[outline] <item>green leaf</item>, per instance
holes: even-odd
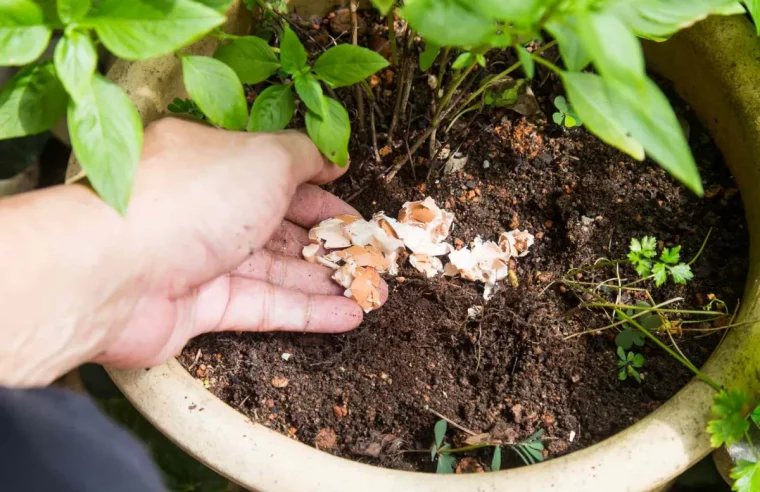
[[[384,16],[388,14],[395,4],[395,0],[372,0],[373,6]]]
[[[517,49],[518,58],[528,79],[532,79],[535,75],[535,66],[534,61],[530,53],[523,47],[523,46],[519,45],[515,48]]]
[[[325,97],[326,110],[323,119],[308,110],[305,119],[308,133],[321,152],[332,162],[340,167],[345,167],[348,163],[348,146],[351,130],[348,114],[342,104],[334,99]]]
[[[544,0],[521,0],[517,1],[493,0],[479,0],[473,4],[476,8],[485,15],[517,26],[526,27],[534,25],[546,10],[549,3]]]
[[[664,262],[664,263],[673,265],[679,262],[680,257],[680,253],[681,247],[680,245],[673,248],[664,248],[660,256],[660,261]]]
[[[280,63],[275,53],[265,40],[255,36],[245,36],[219,46],[213,56],[231,67],[238,76],[241,82],[245,84],[256,84],[265,80],[277,72],[280,67]]]
[[[292,29],[286,23],[280,45],[280,60],[284,71],[288,74],[294,74],[301,71],[307,64],[307,54],[306,49]]]
[[[438,448],[436,444],[433,444],[431,447],[431,459],[435,459],[436,453],[437,455]]]
[[[554,122],[558,125],[563,125],[564,119],[564,113],[559,112],[555,112],[552,116]]]
[[[512,448],[525,464],[528,465],[533,464],[534,462],[531,456],[523,449],[522,445],[519,444],[512,447]]]
[[[629,350],[634,344],[638,346],[643,346],[645,342],[645,337],[640,331],[632,329],[629,325],[625,325],[623,329],[615,338],[615,342],[618,347],[627,350]]]
[[[591,56],[585,48],[581,39],[576,31],[577,27],[577,19],[573,16],[565,16],[558,19],[553,18],[548,21],[545,26],[546,30],[556,39],[559,45],[559,50],[566,68],[572,72],[579,72],[586,68],[591,61]]]
[[[652,274],[653,274],[656,286],[658,287],[662,285],[666,282],[667,278],[667,273],[666,266],[662,263],[656,263],[652,269]]]
[[[322,88],[318,80],[312,74],[308,73],[304,75],[297,74],[294,79],[296,92],[309,110],[322,118],[325,111],[325,102]]]
[[[754,408],[754,409],[751,414],[751,417],[754,423],[759,427],[760,427],[760,405],[759,405]]]
[[[667,99],[655,83],[647,78],[641,87],[622,80],[606,80],[607,94],[614,109],[623,125],[630,133],[632,137],[642,145],[648,156],[657,162],[667,171],[699,196],[703,196],[703,188],[699,174],[688,144],[677,118]]]
[[[141,155],[143,140],[143,132],[141,120],[131,100],[123,90],[100,75],[96,75],[92,84],[92,92],[89,97],[77,103],[71,102],[68,109],[68,123],[74,151],[91,184],[105,202],[122,214],[126,214],[135,174]]]
[[[218,12],[223,13],[227,11],[231,4],[233,0],[195,0],[195,1],[204,5]]]
[[[31,65],[22,69],[0,90],[0,139],[5,139],[41,133],[49,129],[66,115],[66,108],[68,97],[63,86],[57,77],[53,63],[51,61],[40,64]]]
[[[475,56],[470,52],[463,52],[454,60],[451,66],[452,70],[459,70],[467,68],[473,65],[476,61]]]
[[[443,46],[454,46],[463,47],[480,45],[497,31],[497,25],[491,18],[477,11],[474,3],[461,0],[407,0],[401,10],[401,16],[409,22],[413,29],[422,35],[424,39],[431,41]]]
[[[641,354],[635,354],[633,358],[632,363],[633,367],[638,368],[644,367],[643,366],[645,362],[644,356]]]
[[[644,160],[644,150],[639,142],[631,137],[610,102],[602,78],[595,74],[575,72],[561,72],[561,77],[571,103],[574,109],[582,119],[588,129],[603,141],[625,152],[638,160]]]
[[[455,461],[454,457],[448,454],[443,454],[438,456],[438,459],[436,473],[453,473],[453,466]]]
[[[731,490],[741,492],[756,492],[760,491],[760,463],[740,459],[736,466],[731,470],[730,477],[735,480]]]
[[[568,109],[569,109],[565,97],[561,95],[560,95],[556,97],[555,96],[554,103],[555,107],[561,112],[563,113],[567,113]]]
[[[246,129],[248,117],[247,104],[242,85],[234,71],[228,66],[220,61],[210,57],[200,56],[182,56],[182,66],[184,83],[188,93],[198,107],[207,117],[210,122],[225,129],[237,131]]]
[[[645,259],[641,259],[637,262],[635,262],[636,266],[636,270],[637,274],[641,277],[645,277],[650,275],[651,271],[652,265],[651,261]]]
[[[658,329],[663,325],[662,320],[659,315],[653,313],[649,313],[651,314],[644,315],[638,318],[640,324],[645,328],[650,331]],[[643,337],[642,342],[639,346],[643,345]]]
[[[28,64],[39,58],[44,51],[48,44],[52,33],[52,28],[48,25],[44,9],[39,3],[31,0],[3,0],[0,4],[0,66],[20,66]]]
[[[656,256],[656,252],[657,242],[656,237],[646,236],[641,239],[641,245],[643,254],[648,258],[653,258]]]
[[[624,364],[623,364],[622,368],[619,370],[618,375],[618,379],[622,381],[626,380],[627,378],[627,370]]]
[[[494,446],[494,451],[492,460],[491,465],[491,470],[495,472],[500,470],[502,458],[501,457],[501,450],[500,446]]]
[[[638,371],[635,370],[633,366],[628,366],[628,371],[633,378],[635,379],[637,383],[641,383],[641,377]]]
[[[583,13],[578,16],[578,32],[584,45],[585,50],[590,54],[594,65],[605,80],[616,79],[632,86],[640,85],[646,78],[643,52],[639,41],[630,29],[618,18],[612,14],[601,12]]]
[[[744,9],[738,1],[724,0],[691,0],[687,1],[673,0],[638,0],[632,1],[615,2],[611,4],[611,11],[633,29],[639,36],[655,40],[664,40],[669,36],[713,14],[724,15],[744,14]],[[754,0],[747,1],[748,7]]]
[[[741,390],[730,389],[721,391],[714,396],[712,410],[713,418],[708,423],[707,431],[710,435],[711,445],[717,448],[723,444],[730,445],[742,439],[744,435],[749,429],[749,423],[744,417],[745,406],[749,403],[746,396]]]
[[[572,128],[579,125],[580,123],[579,121],[575,119],[570,113],[566,114],[564,120],[564,124],[566,128]]]
[[[673,278],[673,282],[677,284],[686,284],[689,280],[693,279],[693,274],[689,265],[682,263],[668,268]]]
[[[109,50],[120,57],[129,60],[142,60],[161,56],[175,51],[201,38],[208,32],[224,22],[225,17],[213,9],[191,0],[103,0],[98,2],[88,16],[80,22],[83,25],[94,28],[100,39]]]
[[[91,7],[91,0],[57,0],[57,9],[58,15],[62,21],[66,24],[79,20],[87,14]]]
[[[339,87],[348,86],[360,82],[376,72],[388,66],[389,62],[379,54],[371,50],[349,44],[341,44],[330,49],[321,55],[313,65],[313,71],[333,87]]]
[[[437,421],[434,427],[434,436],[436,445],[440,448],[444,440],[447,429],[447,422],[442,419]]]
[[[475,59],[478,65],[479,65],[484,68],[486,67],[487,61],[485,57],[485,55],[478,53],[476,54],[475,55]]]
[[[251,116],[248,125],[248,132],[271,132],[278,131],[285,128],[289,123],[292,118],[295,111],[295,99],[292,90],[292,86],[288,84],[272,85],[265,90],[255,99],[251,112]]]
[[[77,31],[70,31],[59,41],[54,54],[54,62],[58,76],[72,99],[77,102],[86,97],[92,92],[91,85],[96,70],[98,56],[95,46],[90,37],[89,33],[84,33]]]
[[[617,352],[618,358],[622,361],[626,361],[626,354],[622,347],[620,346],[617,347]]]
[[[744,3],[749,13],[755,24],[758,34],[760,34],[760,0],[744,0]]]
[[[420,66],[420,70],[424,72],[430,69],[434,63],[440,53],[441,45],[429,41],[425,41],[425,50],[421,53],[419,61]]]

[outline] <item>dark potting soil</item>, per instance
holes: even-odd
[[[404,202],[430,196],[457,216],[451,240],[496,239],[501,231],[519,228],[532,232],[537,240],[527,256],[516,260],[517,288],[503,281],[491,301],[483,301],[481,284],[442,277],[428,279],[406,266],[397,278],[387,278],[390,298],[383,308],[368,315],[356,331],[341,336],[289,334],[212,334],[193,339],[178,359],[216,395],[257,422],[336,455],[397,469],[435,471],[429,454],[401,451],[430,449],[437,412],[478,433],[488,431],[495,440],[518,441],[543,428],[549,459],[593,444],[633,424],[657,408],[691,379],[689,371],[650,342],[638,351],[646,357],[642,383],[618,380],[615,329],[569,339],[565,336],[610,323],[603,312],[573,310],[579,301],[554,283],[571,268],[592,264],[600,258],[624,259],[631,237],[657,236],[660,248],[682,244],[682,259],[695,255],[710,228],[712,233],[703,254],[693,266],[695,277],[687,286],[668,285],[651,291],[658,302],[677,297],[685,299],[671,306],[699,310],[712,294],[725,301],[732,311],[742,294],[747,266],[748,239],[740,197],[716,147],[702,127],[674,97],[707,191],[705,199],[698,199],[652,162],[640,163],[605,145],[581,128],[568,130],[551,123],[552,100],[561,90],[554,79],[534,83],[542,113],[529,118],[504,110],[488,111],[460,122],[443,138],[447,146],[469,157],[465,168],[448,176],[436,173],[426,182],[430,161],[421,158],[414,169],[408,166],[387,186],[378,178],[425,126],[425,118],[413,116],[399,126],[397,147],[377,165],[371,157],[369,137],[358,132],[352,141],[352,166],[347,175],[328,189],[347,200],[367,218],[380,210],[394,215]],[[704,336],[673,334],[680,349],[697,365],[704,363],[724,333]],[[429,108],[429,90],[423,78],[417,81],[410,102],[410,115],[425,115]],[[377,122],[382,146],[395,99],[378,91],[378,101],[388,118]],[[603,280],[616,276],[610,268],[580,280]],[[457,444],[467,435],[451,427],[447,438]],[[483,305],[483,316],[468,320],[468,308]],[[354,105],[350,90],[338,93],[347,105]],[[620,276],[635,279],[631,266],[622,266]],[[509,465],[519,464],[514,454],[505,454]],[[478,456],[486,466],[490,452]]]

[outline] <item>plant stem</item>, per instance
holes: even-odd
[[[492,447],[496,445],[489,443],[480,443],[478,444],[472,445],[459,448],[454,448],[443,451],[439,451],[439,454],[450,454],[466,452],[484,448],[487,447]]]
[[[551,70],[556,73],[560,73],[561,69],[552,63],[545,59],[539,56],[537,56],[537,53],[533,53],[531,56],[534,60],[535,61],[545,66]]]
[[[396,39],[395,26],[395,8],[391,8],[387,16],[387,20],[389,32],[389,41],[391,53],[391,59],[394,66],[398,67],[397,43]]]
[[[490,86],[507,76],[522,65],[518,61],[500,73],[495,75],[488,83],[483,85],[477,90],[472,93],[460,106],[460,108],[466,106],[484,92]],[[557,40],[554,40],[536,50],[533,54],[535,56],[551,48],[557,44]]]
[[[749,433],[749,431],[745,431],[745,438],[750,446],[750,448],[756,460],[756,461],[760,461],[760,457],[757,452],[754,445]]]
[[[694,373],[697,377],[709,385],[718,392],[722,389],[720,385],[702,372],[690,362],[679,355],[640,324],[634,320],[621,310],[616,308],[616,313],[637,328],[646,336],[652,340],[656,344]]]
[[[472,64],[453,78],[440,103],[432,121],[432,126],[436,127],[440,124],[442,115],[446,112],[449,103],[454,94],[466,77],[470,74],[477,64]]]
[[[444,49],[440,63],[438,76],[437,81],[438,84],[436,89],[436,93],[438,92],[438,88],[442,87],[444,74],[447,67],[449,57],[450,53],[451,47],[448,46]]]
[[[623,308],[638,311],[647,311],[669,313],[685,314],[704,315],[719,317],[723,317],[727,314],[708,311],[690,310],[666,309],[655,309],[650,306],[622,305],[611,303],[599,302],[597,303],[583,303],[578,307],[595,307],[617,309]]]
[[[697,253],[688,264],[689,266],[696,262],[703,252],[705,248],[712,231],[712,228],[710,228],[704,240],[703,241],[701,246]]]

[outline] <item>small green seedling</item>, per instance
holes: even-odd
[[[543,452],[545,448],[541,437],[544,433],[544,429],[540,429],[526,439],[512,446],[512,448],[520,457],[527,466],[544,460]]]
[[[436,473],[453,473],[455,460],[454,454],[468,452],[490,447],[494,447],[491,463],[491,471],[497,471],[501,469],[502,462],[501,441],[485,441],[458,448],[452,448],[449,443],[444,443],[447,426],[446,420],[439,420],[434,427],[434,440],[430,450],[432,460],[437,461]],[[510,443],[506,445],[515,451],[527,466],[544,460],[543,453],[545,447],[541,438],[544,432],[542,428],[526,439],[514,444]]]
[[[447,422],[444,420],[439,420],[434,427],[434,442],[431,448],[431,459],[436,460],[437,458],[437,464],[436,473],[453,473],[453,466],[455,461],[454,456],[445,452],[451,449],[450,444],[443,444],[447,428]]]
[[[570,106],[564,96],[559,95],[554,100],[554,104],[558,111],[553,114],[553,120],[556,124],[567,128],[571,128],[582,125],[582,122],[578,116]]]
[[[685,284],[694,277],[689,265],[680,261],[681,245],[670,248],[664,248],[658,260],[656,250],[657,242],[655,237],[646,236],[640,240],[633,237],[629,247],[628,260],[632,263],[641,277],[646,277],[650,275],[654,278],[656,286],[662,286],[670,275],[675,284]]]
[[[618,361],[618,366],[619,370],[618,375],[619,380],[623,381],[627,379],[629,376],[634,378],[639,383],[641,383],[641,376],[637,369],[643,367],[645,360],[642,354],[631,352],[626,352],[622,347],[618,347],[617,352],[619,360]]]
[[[187,114],[199,120],[204,120],[205,116],[192,99],[185,99],[175,98],[172,103],[169,104],[167,108],[171,113],[178,114]]]
[[[615,339],[616,345],[626,350],[631,349],[633,345],[640,347],[644,345],[645,341],[645,337],[641,331],[632,326],[628,323],[623,323],[623,330],[619,332]],[[651,312],[637,316],[633,309],[629,309],[625,312],[628,317],[632,317],[636,316],[636,321],[648,330],[653,331],[658,329],[664,324],[662,319],[659,314]],[[643,308],[651,308],[650,304],[644,301],[639,301],[636,306]],[[617,313],[617,319],[622,321],[626,318],[621,313]]]

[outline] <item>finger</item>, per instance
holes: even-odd
[[[231,274],[235,276],[255,280],[260,280],[276,286],[309,294],[332,295],[341,296],[345,290],[331,278],[333,271],[326,267],[295,258],[278,255],[266,250],[261,250],[256,252],[244,263]]]
[[[287,212],[286,217],[289,221],[307,228],[311,228],[323,220],[343,214],[361,216],[358,211],[334,195],[314,185],[308,184],[304,184],[298,187]]]
[[[359,326],[363,318],[363,312],[355,302],[343,297],[308,294],[274,286],[264,281],[232,276],[230,280],[229,298],[225,312],[215,331],[230,331],[234,330],[258,332],[275,331],[288,331],[310,333],[340,333],[352,330]]]
[[[287,139],[282,145],[287,148],[293,159],[292,166],[294,177],[298,183],[310,182],[316,184],[324,184],[334,180],[343,175],[348,170],[348,165],[342,168],[337,166],[326,159],[320,152],[308,135],[301,131],[295,130],[287,130],[274,134]]]
[[[265,247],[269,250],[284,256],[300,258],[302,254],[303,247],[311,244],[307,230],[299,226],[288,221],[282,221],[279,228],[274,233]]]

